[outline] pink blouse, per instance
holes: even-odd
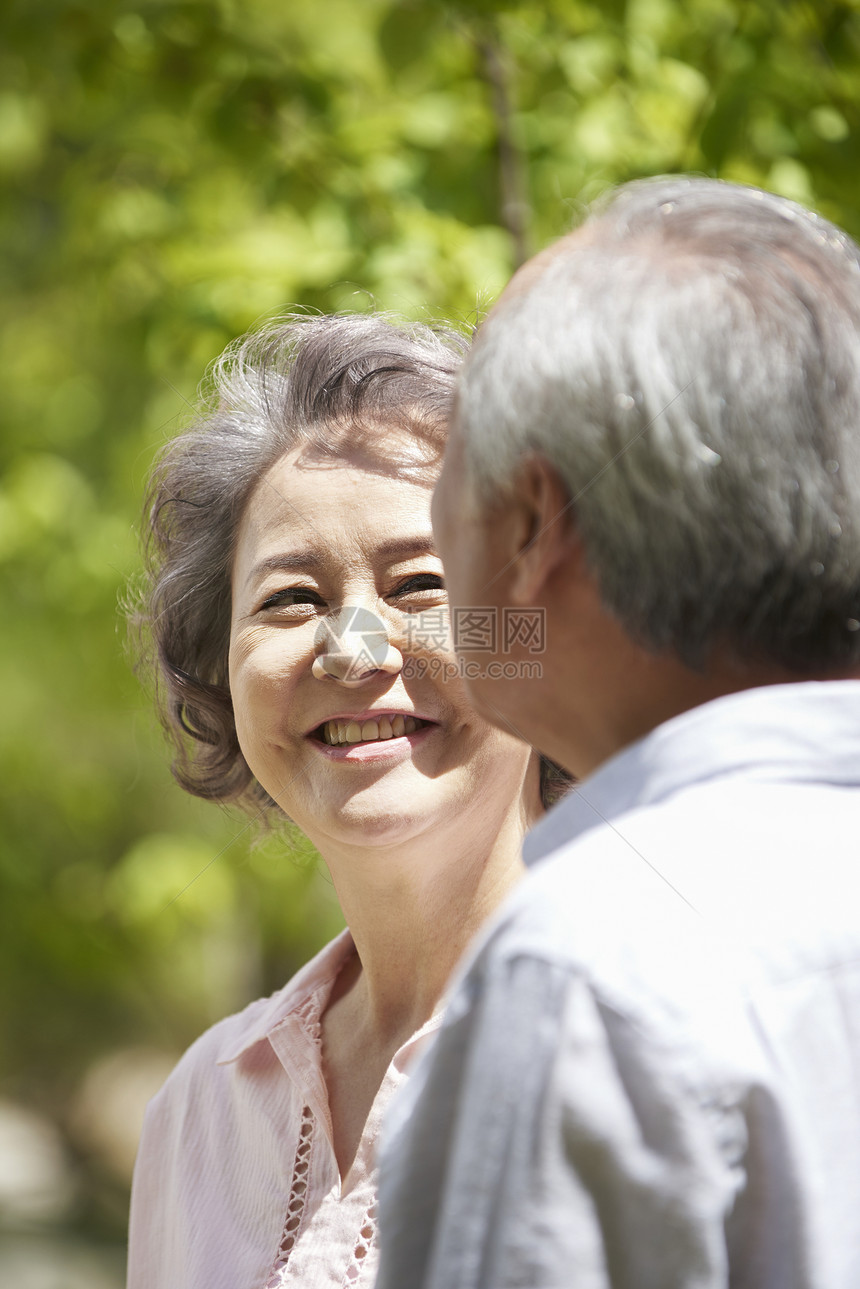
[[[375,1143],[391,1095],[406,1079],[406,1068],[442,1020],[438,1013],[396,1052],[374,1101],[351,1169],[342,1180],[335,1158],[329,1104],[322,1071],[320,1020],[340,968],[355,951],[351,935],[344,931],[278,992],[212,1027],[188,1050],[147,1110],[134,1178],[131,1211],[128,1289],[277,1289],[292,1285],[309,1289],[373,1285],[377,1264]]]

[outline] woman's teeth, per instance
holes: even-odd
[[[366,720],[362,722],[333,720],[325,722],[321,729],[322,742],[332,746],[362,742],[384,740],[413,733],[426,723],[415,718],[398,714],[392,717],[383,716],[378,720]]]

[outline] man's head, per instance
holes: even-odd
[[[488,715],[510,719],[540,747],[547,712],[561,706],[572,721],[605,698],[610,706],[634,702],[633,676],[655,688],[648,716],[613,723],[637,732],[716,693],[777,680],[847,674],[860,668],[860,251],[841,230],[793,203],[758,190],[702,179],[673,178],[627,185],[574,232],[519,271],[481,331],[461,381],[451,451],[434,509],[455,603],[519,603],[529,594],[546,610],[547,645],[541,682],[472,683],[474,697]],[[620,695],[618,669],[631,679],[630,695]],[[543,748],[558,757],[558,739]]]

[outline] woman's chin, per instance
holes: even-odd
[[[359,849],[369,847],[388,847],[403,844],[433,828],[437,828],[446,816],[437,803],[420,800],[420,792],[411,792],[406,798],[408,806],[404,805],[404,792],[368,792],[356,794],[333,807],[327,821],[320,812],[313,822],[313,832],[321,825],[326,836],[340,845],[346,845]],[[317,844],[323,855],[325,851],[325,842],[320,838]]]
[[[408,815],[396,810],[348,809],[338,815],[336,831],[339,839],[358,848],[370,846],[381,847],[404,843],[422,832],[427,825],[427,821],[423,821],[411,811]]]

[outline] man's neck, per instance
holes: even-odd
[[[716,658],[702,671],[692,669],[671,655],[653,655],[635,646],[618,656],[605,655],[596,665],[592,684],[567,690],[579,696],[578,711],[566,710],[563,705],[548,705],[543,713],[548,727],[540,749],[583,779],[607,760],[675,716],[728,694],[776,684],[860,679],[860,668],[854,667],[802,674],[777,666]]]

